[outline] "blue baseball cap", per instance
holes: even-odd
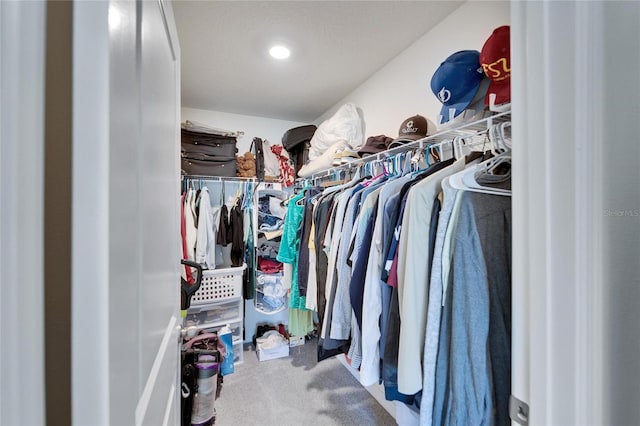
[[[454,118],[464,111],[471,102],[476,94],[484,76],[484,72],[479,62],[480,52],[473,50],[463,50],[455,53],[449,56],[437,69],[431,79],[431,88],[433,92],[443,105],[440,114],[439,124],[443,124]]]

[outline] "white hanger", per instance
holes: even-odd
[[[470,166],[459,172],[454,174],[449,177],[449,182],[452,187],[458,190],[469,191],[494,195],[511,196],[511,191],[498,188],[483,186],[477,183],[475,179],[475,174],[482,169],[487,170],[490,168],[493,170],[500,164],[505,161],[510,160],[510,155],[508,156],[496,157],[474,166]]]
[[[511,155],[510,154],[503,154],[499,155],[479,164],[475,167],[470,167],[465,170],[462,178],[463,184],[469,188],[469,190],[474,190],[478,192],[488,193],[498,195],[511,195],[511,190],[507,190],[499,188],[485,186],[478,184],[475,178],[476,173],[489,174],[493,174],[493,172],[498,166],[507,162],[511,163]]]
[[[494,112],[498,112],[500,113],[509,111],[511,108],[511,104],[510,102],[502,104],[496,105],[495,103],[497,96],[495,93],[490,93],[489,96],[489,109]]]

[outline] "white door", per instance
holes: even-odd
[[[638,424],[640,417],[640,329],[637,322],[640,303],[640,143],[640,3],[636,2],[512,2],[512,14],[513,168],[514,255],[513,362],[512,391],[515,397],[529,404],[529,424],[559,425]]]
[[[75,424],[137,424],[152,425],[179,424],[178,368],[179,364],[179,148],[179,50],[171,5],[161,1],[129,1],[89,2],[74,2],[74,22],[73,259],[73,327],[72,398],[73,420]],[[87,332],[94,336],[87,342]]]

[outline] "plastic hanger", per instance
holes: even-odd
[[[475,176],[477,173],[486,174],[493,174],[497,167],[507,162],[511,162],[511,154],[502,154],[477,165],[476,167],[469,167],[461,173],[462,180],[462,184],[469,190],[476,192],[486,193],[496,195],[502,195],[511,196],[511,191],[509,190],[481,185],[477,183]],[[509,175],[505,175],[506,178]]]
[[[505,122],[500,124],[499,123],[498,137],[500,141],[501,145],[505,152],[509,151],[513,148],[512,147],[511,139],[506,137],[505,132],[506,134],[506,129],[510,128],[511,126],[511,122]]]
[[[495,103],[497,97],[495,93],[490,93],[489,96],[489,107],[490,111],[496,112],[500,113],[509,111],[511,108],[511,102],[497,105]]]

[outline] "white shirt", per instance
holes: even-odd
[[[215,248],[216,234],[213,219],[214,215],[210,200],[208,188],[204,186],[200,193],[200,206],[198,220],[197,237],[195,253],[195,261],[208,269],[214,269],[216,265],[215,254]]]
[[[443,247],[445,237],[458,190],[450,186],[448,177],[442,180],[442,187],[444,195],[443,204],[439,217],[433,261],[430,278],[429,293],[423,362],[423,383],[420,416],[420,425],[428,426],[432,424],[433,407],[435,396],[435,378],[437,354],[440,330],[440,323],[442,311],[442,294],[443,284],[442,280],[443,274],[442,265]]]
[[[429,265],[427,260],[429,256],[429,234],[432,208],[435,200],[441,189],[442,179],[464,168],[464,158],[447,167],[425,178],[411,188],[408,195],[403,218],[401,234],[398,249],[398,289],[399,309],[401,322],[398,355],[398,391],[411,396],[422,389],[422,364],[428,303]]]
[[[362,328],[361,332],[362,358],[360,368],[360,381],[363,386],[369,386],[377,383],[380,377],[380,340],[381,334],[379,322],[382,311],[382,299],[381,286],[385,284],[380,279],[384,261],[382,257],[383,243],[383,226],[384,206],[387,200],[394,194],[408,181],[409,177],[405,176],[386,183],[383,187],[378,197],[378,207],[376,219],[374,225],[366,272],[363,299]]]
[[[197,239],[197,231],[195,221],[195,213],[194,204],[195,192],[193,189],[189,189],[186,199],[184,211],[186,235],[187,257],[190,260],[195,261],[195,247]]]

